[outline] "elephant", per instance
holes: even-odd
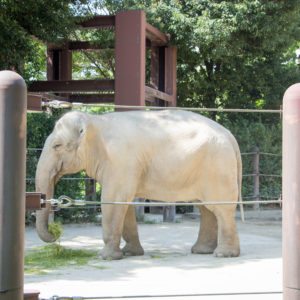
[[[242,162],[238,144],[231,132],[216,122],[199,114],[187,111],[166,109],[157,111],[133,111],[113,112],[100,115],[93,115],[77,111],[68,112],[59,119],[44,145],[36,170],[36,191],[46,194],[47,199],[52,199],[55,183],[65,174],[70,174],[84,170],[88,176],[96,180],[102,185],[101,202],[131,202],[136,198],[142,198],[170,202],[178,202],[197,201],[201,213],[199,235],[190,252],[200,254],[213,254],[217,257],[235,257],[240,255],[240,246],[235,217],[237,203],[241,200]],[[102,259],[120,259],[125,256],[143,255],[144,251],[140,243],[134,206],[126,205],[101,205],[104,248],[101,253]],[[50,206],[49,202],[46,208],[36,212],[36,226],[39,237],[46,242],[53,242],[55,239],[48,230]],[[125,242],[125,246],[120,249],[121,237]],[[234,202],[227,205],[217,204],[225,201]]]

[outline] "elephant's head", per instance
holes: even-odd
[[[57,122],[53,131],[47,139],[42,152],[37,166],[36,175],[36,191],[46,194],[47,199],[53,198],[54,186],[61,176],[68,174],[75,173],[85,169],[86,138],[88,129],[91,124],[91,116],[78,112],[71,112],[66,114]],[[48,232],[48,223],[51,206],[47,203],[47,207],[37,212],[37,216],[36,225],[38,234],[43,241],[48,242],[54,242],[55,238]]]

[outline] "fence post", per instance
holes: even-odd
[[[167,206],[163,207],[163,221],[166,222],[175,222],[176,220],[176,207],[174,206]]]
[[[300,82],[288,88],[284,95],[283,102],[283,190],[283,276],[283,300],[296,300],[300,299],[300,221],[300,183],[299,179],[300,169]]]
[[[85,181],[85,199],[89,201],[96,201],[96,181],[94,179],[90,178],[86,178]]]
[[[145,207],[143,206],[136,206],[135,211],[136,209],[136,217],[138,221],[144,221],[145,215]],[[138,202],[145,202],[145,199],[143,198],[135,198],[134,200]]]
[[[23,299],[23,267],[25,212],[25,184],[26,128],[26,104],[27,100],[26,91],[26,85],[22,77],[14,72],[8,71],[0,71],[0,142],[1,146],[0,151],[0,300],[19,300]]]
[[[253,150],[254,154],[253,159],[253,175],[254,173],[253,182],[253,197],[255,201],[259,201],[260,199],[260,152],[258,147],[254,147]],[[259,203],[255,203],[253,207],[257,211],[260,207]]]

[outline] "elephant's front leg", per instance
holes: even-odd
[[[134,206],[129,206],[125,219],[124,223],[123,232],[123,237],[127,244],[123,247],[122,251],[124,255],[136,256],[145,254],[144,253],[144,251],[140,243],[137,227],[135,208]]]
[[[124,222],[126,214],[128,209],[128,205],[118,205],[102,204],[102,218],[103,238],[105,245],[102,251],[101,255],[103,259],[113,260],[120,259],[124,256],[120,248],[121,234],[122,236]]]

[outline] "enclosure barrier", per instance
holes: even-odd
[[[279,109],[247,109],[225,108],[211,108],[201,107],[203,108],[197,107],[180,107],[174,106],[164,107],[154,106],[150,106],[120,105],[110,104],[96,103],[70,102],[62,100],[58,100],[54,99],[47,101],[41,97],[40,99],[41,103],[41,107],[46,108],[74,109],[79,109],[85,107],[101,107],[106,108],[117,109],[146,110],[160,110],[164,109],[173,110],[183,110],[187,111],[208,112],[225,112],[248,113],[277,113],[281,114],[283,110]],[[50,97],[55,97],[54,95]]]
[[[7,71],[2,71],[0,75],[0,138],[2,144],[2,150],[0,153],[0,167],[2,180],[0,186],[0,300],[8,300],[12,299],[17,300],[23,299],[23,245],[25,205],[24,199],[25,189],[24,185],[25,171],[26,110],[26,87],[24,81],[20,76],[13,72]],[[284,258],[288,267],[293,267],[293,272],[289,273],[285,273],[285,293],[289,293],[285,299],[299,299],[299,251],[294,251],[290,256],[290,261],[286,260],[286,252],[291,249],[299,249],[299,225],[296,221],[299,216],[294,208],[299,208],[299,202],[292,203],[292,205],[284,205],[289,214],[287,219],[291,218],[293,229],[290,236],[286,237],[285,241],[292,237],[291,247],[286,247],[284,254]],[[286,123],[283,137],[290,138],[289,143],[296,142],[296,146],[290,157],[291,148],[286,148],[285,153],[287,161],[291,162],[292,167],[299,166],[299,158],[295,156],[296,150],[300,150],[300,141],[295,139],[298,135],[300,127],[300,110],[298,105],[298,111],[292,104],[292,108],[286,105],[290,109],[288,117],[284,119]],[[291,172],[291,168],[287,171],[291,173],[288,181],[285,177],[284,184],[291,182],[297,186],[295,174]],[[252,112],[252,110],[226,110],[212,109],[209,111],[223,111]],[[262,112],[281,113],[281,110],[261,110],[255,112]],[[290,193],[294,198],[299,191],[293,186]],[[297,90],[297,95],[300,94],[300,88],[298,85]],[[224,202],[221,204],[233,204],[228,202]],[[184,203],[174,203],[174,205],[180,205]],[[262,203],[271,201],[256,201]],[[155,203],[152,205],[161,205],[161,203]],[[300,98],[295,99],[300,103]],[[287,192],[291,188],[288,185]],[[276,204],[282,201],[276,200]],[[249,201],[252,205],[254,201]],[[194,109],[187,108],[189,111]],[[294,244],[298,247],[293,248]],[[197,109],[198,112],[203,109]],[[103,299],[106,297],[102,297],[98,299]],[[194,201],[191,205],[195,205]]]
[[[272,203],[279,204],[283,201],[281,200],[267,200],[245,201],[241,202],[231,201],[211,201],[203,202],[199,201],[189,202],[162,202],[156,201],[150,202],[144,203],[146,202],[135,202],[137,201],[129,202],[108,202],[90,201],[78,199],[72,199],[70,196],[63,195],[55,199],[49,199],[44,201],[51,204],[52,206],[62,208],[68,208],[72,206],[84,206],[90,204],[99,205],[118,205],[141,206],[198,206],[222,205],[233,205],[238,204],[252,205],[257,203],[262,204],[268,204]]]
[[[299,176],[300,168],[300,82],[290,87],[285,93],[283,100],[283,197],[284,201],[283,210],[283,300],[300,300],[300,180]]]
[[[0,300],[19,300],[23,299],[23,264],[24,242],[25,210],[25,203],[24,199],[25,191],[25,175],[26,133],[26,86],[24,80],[16,73],[9,71],[0,71],[0,141],[1,145],[0,152],[0,249]]]
[[[280,291],[270,291],[268,292],[244,292],[233,293],[235,292],[229,293],[213,293],[191,294],[180,294],[174,295],[170,294],[150,295],[146,295],[112,296],[89,297],[74,296],[72,297],[66,297],[54,296],[49,299],[40,299],[43,300],[101,300],[107,300],[114,299],[118,300],[123,299],[141,299],[139,298],[148,299],[167,299],[169,298],[174,299],[172,298],[180,299],[178,298],[187,299],[194,297],[192,298],[198,297],[202,299],[207,299],[206,297],[212,297],[217,296],[221,297],[226,296],[232,296],[236,299],[237,296],[269,295],[279,295],[283,293]]]
[[[261,171],[260,166],[261,156],[276,157],[280,157],[283,155],[274,153],[263,152],[257,147],[255,147],[252,152],[245,152],[241,153],[241,156],[252,156],[252,168],[249,173],[242,174],[243,178],[253,178],[253,194],[251,195],[242,196],[243,204],[245,199],[251,199],[259,201],[263,198],[271,200],[272,199],[281,199],[281,194],[277,195],[267,196],[261,194],[261,178],[282,178],[282,174],[267,174]],[[63,176],[60,180],[65,181],[85,181],[86,183],[92,180],[92,185],[96,184],[95,180],[87,176],[83,177],[67,177]],[[91,198],[96,199],[96,189],[94,185],[92,189],[93,190],[92,194],[90,193],[86,194],[86,198]],[[27,148],[27,153],[34,152],[40,152],[44,149],[40,148]],[[36,182],[34,177],[27,177],[25,182],[32,183]],[[259,203],[255,203],[254,209],[259,209]],[[143,214],[143,212],[140,213]]]

